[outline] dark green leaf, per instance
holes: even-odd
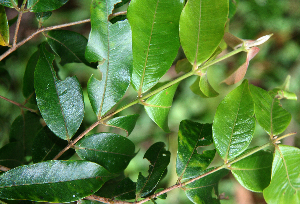
[[[198,204],[219,204],[220,202],[217,197],[219,196],[218,191],[218,184],[219,180],[228,174],[228,170],[226,169],[222,169],[218,171],[208,175],[192,183],[185,186],[185,192],[187,196],[193,203]],[[204,172],[207,172],[214,169],[209,169]],[[212,196],[212,192],[214,189],[214,197]]]
[[[22,148],[18,151],[23,151],[24,155],[31,155],[31,149],[33,144],[33,140],[35,136],[39,131],[42,127],[39,116],[33,113],[29,112],[25,112],[24,116],[22,115],[18,116],[14,121],[11,127],[10,132],[10,142],[21,142],[22,146]]]
[[[300,184],[299,180],[300,164],[300,149],[294,147],[283,145],[278,145],[276,149],[272,166],[272,176],[270,185],[262,192],[267,203],[272,203],[289,204],[300,203]]]
[[[266,91],[260,88],[250,85],[251,94],[255,104],[255,113],[256,119],[260,126],[271,136],[277,135],[281,133],[286,129],[289,124],[291,120],[291,114],[284,109],[280,104],[279,100],[275,97],[272,98],[270,94]]]
[[[270,183],[271,175],[271,171],[273,156],[271,152],[262,151],[262,150],[260,151],[255,153],[231,165],[231,170],[236,179],[240,182],[239,183],[247,189],[256,192],[263,192],[263,191]]]
[[[56,155],[68,145],[67,141],[61,139],[57,137],[56,136],[46,125],[36,136],[34,139],[33,143],[32,152],[32,159],[34,163],[45,161],[53,159]],[[69,159],[76,152],[72,149],[70,149],[62,155],[59,159],[63,160],[65,159]]]
[[[167,194],[165,194],[167,193],[163,194],[157,197],[158,198],[162,199],[166,199],[167,198]],[[163,188],[160,188],[156,190],[155,193],[158,193],[164,190]]]
[[[11,83],[11,78],[8,71],[5,69],[1,67],[0,68],[0,85],[2,85],[8,89]]]
[[[228,18],[230,18],[230,19],[235,15],[237,7],[239,3],[239,0],[229,0],[229,14]]]
[[[146,196],[147,195],[153,191],[153,190],[161,179],[170,161],[170,152],[165,150],[165,144],[162,142],[157,142],[150,147],[145,154],[144,157],[145,158],[151,163],[148,170],[149,176],[145,177],[140,173],[138,177],[136,189],[137,194],[137,198]]]
[[[107,122],[108,125],[120,128],[125,131],[126,131],[128,137],[130,135],[134,128],[137,120],[139,116],[138,114],[133,114],[135,115],[130,115],[118,117],[112,119]]]
[[[2,165],[9,168],[13,168],[24,164],[24,151],[21,151],[23,147],[21,142],[11,142],[4,146],[0,149],[0,165]]]
[[[18,6],[18,1],[16,0],[0,0],[0,5],[4,5],[2,6],[13,8]]]
[[[53,31],[49,31],[46,35],[47,39],[47,41],[55,53],[60,56],[61,60],[59,64],[64,65],[67,63],[72,63],[74,62],[79,63],[83,63],[89,66],[91,66],[92,65],[86,61],[85,56],[85,50],[88,42],[86,38],[80,34],[72,31],[62,30],[51,30]]]
[[[214,143],[218,152],[223,159],[225,163],[229,160],[237,156],[246,150],[246,149],[250,143],[254,133],[255,128],[254,107],[254,103],[251,97],[249,89],[248,81],[246,79],[242,84],[229,93],[221,102],[218,107],[214,118],[213,129],[213,135]]]
[[[131,179],[127,178],[124,179],[116,185],[116,188],[114,192],[115,196],[114,197],[118,200],[134,199],[135,197],[136,183],[134,183]]]
[[[52,14],[52,12],[50,11],[46,11],[48,12],[39,12],[35,13],[35,15],[37,19],[39,22],[43,22],[47,20]]]
[[[28,8],[33,12],[43,12],[55,10],[59,8],[64,5],[64,4],[68,2],[68,0],[28,0],[27,7]]]
[[[16,21],[17,23],[18,15],[14,16],[16,17],[9,19],[11,20],[8,20],[9,27],[11,27]]]
[[[84,114],[84,106],[82,90],[78,80],[76,77],[69,77],[62,81],[58,79],[52,65],[55,56],[47,51],[43,44],[40,48],[40,56],[36,66],[34,81],[36,96],[37,103],[43,118],[50,129],[52,131],[59,137],[65,140],[69,140],[75,133],[78,129],[82,121]]]
[[[131,0],[128,10],[128,14],[127,16],[132,29],[133,64],[132,83],[133,87],[138,93],[140,95],[152,88],[167,71],[170,67],[177,54],[180,45],[179,38],[179,19],[183,6],[183,0],[167,0],[163,1],[155,0],[150,0],[146,1],[142,0]]]
[[[177,73],[183,72],[186,73],[191,71],[192,70],[192,66],[190,62],[185,58],[186,59],[178,60],[176,64],[175,69]]]
[[[135,156],[135,146],[130,140],[125,137],[116,134],[110,133],[101,133],[97,134],[91,135],[85,137],[77,143],[76,147],[76,151],[79,156],[84,159],[95,162],[106,168],[110,172],[114,173],[118,173],[125,169],[129,163],[131,159]]]
[[[0,7],[0,46],[8,46],[9,44],[9,27],[7,18],[5,10],[3,6],[1,4]]]
[[[224,34],[224,30],[228,15],[228,0],[189,0],[185,6],[181,14],[180,21],[180,27],[179,31],[181,44],[187,58],[192,65],[198,66],[210,57],[215,51],[222,39]]]
[[[147,99],[144,105],[146,112],[151,119],[162,129],[166,132],[170,132],[168,125],[168,117],[169,111],[172,105],[173,98],[179,83],[177,83],[162,91],[154,95]],[[157,88],[158,87],[163,84],[158,84]]]
[[[35,68],[39,58],[39,52],[37,51],[32,55],[28,61],[24,75],[23,80],[23,95],[26,99],[30,97],[30,99],[31,100],[27,101],[33,104],[36,104],[35,90],[34,87],[34,74]]]
[[[184,180],[197,176],[206,169],[213,159],[215,155],[216,150],[207,150],[200,154],[199,155],[196,148],[206,146],[213,144],[212,133],[212,124],[202,124],[194,122],[187,120],[182,120],[179,127],[178,138],[178,148],[176,165],[176,169],[179,180],[183,179]]]
[[[111,178],[113,175],[99,165],[88,161],[48,161],[26,166],[20,166],[5,173],[0,176],[0,198],[7,199],[23,199],[37,201],[53,202],[57,203],[62,202],[70,202],[78,200],[94,193],[102,186],[104,182]]]

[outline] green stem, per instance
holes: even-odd
[[[276,142],[285,138],[296,134],[296,132],[291,132],[293,133],[289,133],[280,137],[279,137],[276,139],[273,140]]]

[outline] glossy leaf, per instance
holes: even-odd
[[[18,6],[18,1],[16,0],[0,0],[0,5],[7,7],[13,8]]]
[[[62,30],[53,30],[48,32],[45,36],[47,37],[47,41],[55,53],[60,56],[61,60],[59,64],[64,65],[67,63],[72,63],[74,62],[79,63],[83,63],[89,66],[91,66],[92,65],[86,61],[85,56],[85,50],[88,42],[86,38],[80,34],[72,31]]]
[[[154,95],[147,99],[144,105],[146,112],[151,119],[162,129],[166,132],[170,132],[168,125],[168,117],[169,111],[172,105],[173,98],[179,83],[176,84]]]
[[[254,107],[254,103],[251,97],[249,89],[248,81],[246,79],[242,84],[229,93],[221,102],[218,107],[214,118],[213,129],[213,135],[214,143],[218,152],[223,159],[225,163],[229,160],[237,156],[246,150],[246,149],[250,143],[254,133],[255,128]]]
[[[212,134],[212,124],[202,124],[194,122],[187,120],[182,120],[179,127],[178,138],[178,148],[176,165],[176,169],[179,180],[183,179],[183,181],[193,177],[197,176],[206,169],[213,159],[215,155],[216,150],[209,150],[203,151],[200,155],[197,151],[197,148],[210,145],[213,143]]]
[[[8,46],[9,44],[9,27],[7,18],[5,10],[3,6],[2,7],[0,2],[0,46]]]
[[[137,198],[146,196],[147,195],[152,192],[158,183],[161,179],[170,161],[170,152],[165,150],[165,144],[162,142],[158,142],[154,144],[146,151],[146,152],[144,156],[151,164],[150,164],[148,172],[149,173],[147,177],[145,177],[140,173],[138,177],[136,189],[137,194]]]
[[[167,71],[171,66],[177,54],[180,45],[179,38],[179,19],[183,6],[183,0],[167,0],[163,1],[155,0],[149,0],[145,1],[141,0],[132,0],[130,3],[127,16],[132,29],[133,64],[132,83],[133,87],[138,93],[140,95],[152,88]]]
[[[189,0],[186,4],[181,14],[180,21],[180,27],[179,31],[181,44],[185,54],[187,58],[191,64],[199,66],[201,64],[211,56],[217,48],[223,37],[225,25],[227,21],[228,13],[228,0]]]
[[[130,115],[117,117],[110,120],[105,124],[107,124],[111,126],[119,128],[125,131],[126,131],[128,137],[130,135],[134,128],[136,123],[139,116],[138,114],[133,114],[135,115]]]
[[[247,189],[251,191],[258,192],[263,192],[264,189],[270,184],[271,176],[271,172],[273,156],[271,152],[261,151],[259,151],[233,164],[232,164],[230,168],[234,176],[241,185]]]
[[[112,176],[109,172],[99,165],[88,161],[49,161],[30,165],[20,166],[5,173],[0,176],[0,198],[12,200],[10,199],[23,199],[43,202],[53,202],[57,203],[62,202],[70,202],[78,200],[94,193],[102,186],[104,182],[111,178]]]
[[[26,68],[23,79],[23,95],[27,100],[30,96],[30,100],[27,102],[33,103],[31,104],[36,104],[35,90],[34,87],[34,74],[35,68],[39,58],[39,52],[37,51],[31,56],[27,63]]]
[[[291,120],[291,114],[284,109],[280,104],[279,100],[276,98],[272,98],[270,94],[266,91],[258,87],[251,85],[250,84],[250,88],[251,94],[255,104],[255,113],[256,119],[259,124],[268,134],[272,136],[277,135],[281,133],[286,129],[289,124]]]
[[[32,154],[31,153],[31,149],[33,145],[33,140],[35,136],[42,128],[42,126],[40,122],[40,117],[37,115],[33,113],[29,112],[25,112],[24,115],[21,115],[16,118],[12,124],[11,127],[9,135],[10,139],[9,138],[10,142],[20,142],[22,147],[19,151],[24,151],[23,154],[27,156]]]
[[[216,198],[219,196],[218,191],[218,183],[220,179],[227,175],[229,171],[226,169],[222,169],[218,171],[208,175],[192,183],[185,186],[185,192],[187,196],[193,203],[198,204],[218,204],[221,202]],[[204,172],[206,172],[213,169],[209,169]],[[214,192],[214,197],[212,196],[212,192]]]
[[[24,152],[22,151],[20,151],[23,147],[21,142],[12,142],[7,144],[0,149],[0,165],[10,168],[13,168],[24,164]]]
[[[186,73],[191,71],[193,67],[192,66],[190,62],[185,58],[186,59],[178,60],[176,64],[175,69],[177,73],[183,72]]]
[[[118,173],[124,170],[128,165],[130,161],[135,155],[135,148],[134,144],[130,140],[125,137],[116,134],[110,133],[101,133],[97,134],[90,135],[85,137],[77,143],[76,148],[77,153],[82,159],[92,161],[99,164],[104,167],[110,172],[114,173]]]
[[[110,109],[122,99],[130,83],[130,79],[132,70],[132,52],[131,33],[130,26],[127,20],[121,21],[114,24],[110,23],[108,20],[114,6],[118,1],[116,0],[109,0],[104,2],[100,0],[93,0],[91,7],[91,24],[92,28],[90,33],[85,55],[87,60],[90,62],[99,62],[99,68],[102,73],[102,80],[100,81],[92,76],[88,83],[88,92],[90,101],[93,109],[97,116],[100,117],[107,113]]]
[[[55,10],[59,8],[64,5],[64,4],[68,2],[68,0],[28,0],[27,7],[28,8],[33,12],[43,12]]]
[[[76,77],[69,77],[62,81],[57,78],[52,63],[54,59],[54,55],[47,51],[43,44],[40,48],[40,56],[36,66],[35,74],[34,79],[34,85],[36,93],[36,98],[38,106],[42,116],[50,130],[54,132],[57,136],[65,140],[69,140],[75,134],[79,127],[83,119],[84,113],[84,106],[82,90],[79,82]]]
[[[280,145],[276,147],[272,168],[272,176],[270,185],[262,192],[267,203],[276,203],[285,204],[300,203],[300,184],[299,180],[300,164],[300,151],[298,148],[284,145]]]
[[[52,14],[52,12],[50,11],[46,11],[48,12],[39,12],[35,13],[35,15],[37,19],[40,23],[42,23],[48,19]]]
[[[40,130],[38,134],[35,137],[33,142],[32,153],[32,161],[35,163],[49,160],[53,159],[56,155],[68,145],[67,141],[63,140],[59,138],[46,126],[44,128]],[[74,149],[70,149],[64,153],[59,159],[61,160],[65,160],[70,158],[75,153]]]

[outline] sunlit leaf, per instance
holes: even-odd
[[[272,166],[272,176],[270,185],[262,192],[267,203],[276,203],[285,204],[300,203],[300,182],[299,178],[300,166],[300,151],[298,148],[284,145],[278,145],[276,148]]]
[[[218,198],[219,195],[218,190],[218,183],[220,179],[227,175],[229,171],[226,169],[222,169],[218,171],[208,175],[187,185],[186,185],[184,189],[187,196],[193,203],[198,204],[219,204],[220,202]],[[204,172],[207,172],[213,169],[209,169]],[[213,198],[212,193],[213,191],[214,196]]]
[[[225,25],[227,21],[228,13],[228,0],[189,0],[185,6],[181,14],[180,21],[180,29],[179,29],[181,45],[187,58],[191,64],[199,66],[201,64],[211,56],[214,52],[223,38]]]
[[[216,150],[209,150],[203,151],[200,155],[197,151],[197,148],[210,145],[213,143],[212,134],[212,124],[202,124],[194,122],[187,120],[182,120],[179,127],[178,138],[178,148],[176,165],[176,169],[179,180],[183,179],[184,180],[197,176],[206,169],[211,162],[215,155]]]
[[[0,0],[0,5],[4,5],[2,6],[13,8],[18,6],[18,1],[16,0]]]
[[[8,46],[9,44],[9,27],[7,18],[5,10],[3,6],[2,7],[0,2],[0,46]]]
[[[262,192],[270,183],[271,175],[271,171],[273,156],[271,152],[261,151],[259,151],[233,164],[232,164],[230,168],[234,176],[239,182],[242,186],[249,190],[256,192]]]
[[[113,175],[99,165],[88,161],[49,161],[30,165],[20,166],[5,173],[0,176],[0,198],[12,200],[18,200],[23,199],[42,202],[52,202],[57,203],[66,202],[70,202],[78,200],[94,193],[102,186],[104,182],[111,178]]]
[[[64,5],[64,4],[68,2],[68,0],[28,0],[27,7],[28,8],[33,12],[43,12],[55,10],[59,8]]]
[[[43,118],[50,129],[52,131],[59,137],[63,139],[68,140],[73,136],[78,129],[83,119],[84,113],[84,106],[82,90],[79,82],[76,77],[69,77],[62,81],[58,79],[52,65],[55,56],[47,51],[43,44],[40,48],[40,56],[36,66],[35,74],[34,79],[34,85],[36,93],[36,98],[39,109]]]
[[[221,102],[218,107],[214,118],[213,129],[213,135],[214,143],[218,152],[223,159],[225,163],[229,160],[237,156],[246,150],[246,149],[250,143],[253,136],[255,127],[254,108],[254,103],[251,96],[249,89],[248,81],[246,79],[242,84],[228,94]]]
[[[275,97],[272,98],[270,94],[266,91],[258,87],[251,85],[250,84],[250,88],[251,94],[255,104],[255,115],[256,119],[259,124],[268,134],[272,136],[277,135],[281,133],[286,129],[289,124],[291,120],[291,114],[284,109],[280,104],[279,100]]]
[[[127,132],[127,136],[130,135],[134,128],[137,120],[139,116],[138,114],[133,114],[135,115],[130,115],[117,117],[110,120],[105,124],[107,124],[111,126],[119,128]]]
[[[118,173],[125,169],[129,163],[131,159],[135,156],[135,148],[134,144],[130,140],[125,137],[112,133],[98,133],[100,134],[95,134],[87,136],[82,139],[77,143],[76,147],[76,151],[79,156],[85,160],[92,161],[99,164],[104,167],[110,172],[114,173]]]
[[[170,132],[168,125],[168,117],[169,111],[172,105],[173,98],[179,83],[178,83],[158,93],[146,100],[145,104],[144,105],[146,112],[151,119],[162,129],[166,132]],[[158,84],[159,87],[162,84]]]
[[[183,0],[166,0],[162,1],[158,0],[131,0],[128,10],[128,17],[132,30],[133,64],[132,83],[133,87],[138,93],[140,95],[152,88],[167,71],[171,66],[177,54],[180,45],[179,38],[179,19],[183,6]]]
[[[170,152],[165,150],[165,144],[161,142],[157,142],[150,147],[145,154],[144,157],[145,158],[151,163],[149,167],[148,173],[149,173],[147,177],[144,177],[141,172],[138,177],[136,189],[137,195],[137,197],[143,197],[151,193],[161,179],[170,161]]]

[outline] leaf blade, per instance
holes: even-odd
[[[6,13],[4,7],[5,6],[0,5],[0,46],[8,46],[9,44],[9,27],[7,18]]]
[[[55,10],[59,8],[64,5],[64,4],[68,2],[68,0],[28,0],[27,7],[31,10],[29,11],[36,12],[43,12]]]

